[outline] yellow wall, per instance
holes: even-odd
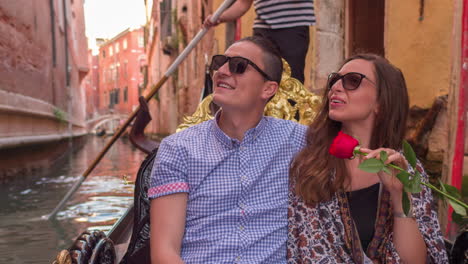
[[[448,93],[450,82],[452,59],[452,35],[454,8],[453,0],[424,1],[424,19],[419,22],[420,1],[408,0],[388,0],[386,8],[385,43],[386,56],[389,60],[403,71],[407,82],[410,98],[410,106],[416,105],[423,108],[429,108],[436,97]]]
[[[214,27],[214,39],[213,54],[216,54],[223,53],[226,47],[226,36],[225,38],[226,33],[226,29],[224,24],[221,24],[221,25]],[[223,1],[224,0],[213,0],[212,13],[216,11]]]
[[[252,26],[255,18],[256,17],[255,12],[253,5],[252,5],[248,12],[241,18],[241,26],[242,24],[241,31],[241,37],[251,36],[253,34],[253,30]]]

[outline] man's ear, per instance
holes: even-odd
[[[267,100],[273,96],[275,95],[279,88],[278,83],[273,81],[267,81],[264,86],[263,89],[262,98],[266,99]]]

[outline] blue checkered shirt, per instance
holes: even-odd
[[[305,144],[305,134],[307,127],[294,122],[270,117],[263,117],[257,126],[247,131],[242,141],[230,138],[219,128],[215,120],[207,121],[165,138],[161,143],[153,168],[148,194],[151,199],[180,192],[188,192],[185,233],[182,241],[181,256],[186,263],[286,263],[287,217],[288,172],[291,159]]]

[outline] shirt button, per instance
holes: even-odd
[[[242,226],[240,226],[240,230],[243,231],[244,229],[244,227]]]
[[[238,261],[240,261],[241,257],[239,256],[237,256],[235,260]]]

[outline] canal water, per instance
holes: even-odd
[[[133,182],[140,165],[146,155],[132,146],[127,138],[119,139],[112,147],[63,209],[58,214],[56,220],[52,221],[40,218],[50,213],[61,200],[77,179],[88,167],[105,145],[110,138],[103,138],[89,135],[84,144],[69,153],[46,172],[40,175],[20,175],[14,180],[0,186],[0,263],[51,263],[59,251],[69,247],[79,234],[88,229],[97,229],[108,231],[133,201],[133,184],[124,181],[124,176]]]

